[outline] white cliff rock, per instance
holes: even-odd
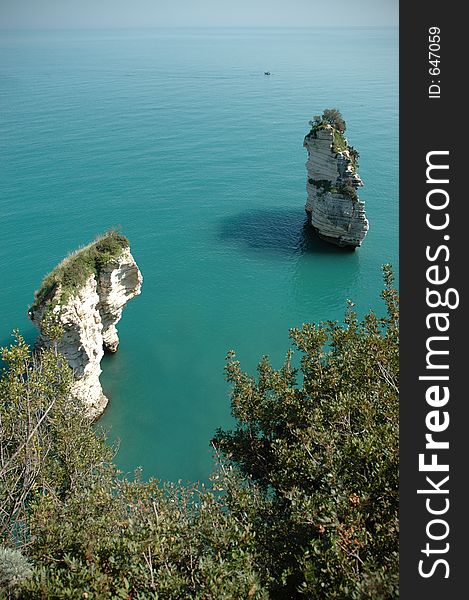
[[[62,285],[55,285],[38,303],[38,299],[28,313],[41,332],[37,342],[37,347],[50,347],[53,343],[47,335],[46,315],[51,317],[53,323],[61,325],[64,334],[57,340],[57,349],[66,359],[74,374],[74,382],[71,389],[71,395],[83,404],[86,414],[92,418],[96,418],[102,413],[108,402],[100,384],[99,377],[102,371],[100,363],[105,351],[116,352],[119,342],[116,326],[122,315],[122,311],[126,303],[141,292],[142,275],[127,246],[119,251],[118,255],[106,260],[95,272],[88,276],[84,284],[64,299]],[[88,251],[92,245],[83,250]]]
[[[306,163],[307,173],[307,201],[305,207],[310,219],[311,224],[321,238],[340,246],[356,248],[360,246],[367,233],[369,226],[365,213],[365,204],[358,197],[356,189],[363,184],[355,169],[355,160],[348,145],[340,151],[334,151],[334,129],[331,125],[327,125],[323,128],[312,132],[306,136],[303,144],[308,153],[308,159]]]

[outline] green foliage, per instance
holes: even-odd
[[[291,351],[278,371],[264,357],[256,378],[244,373],[231,352],[225,372],[232,387],[232,410],[238,424],[233,431],[218,431],[213,444],[219,460],[210,487],[142,481],[138,471],[133,478],[123,477],[112,463],[113,451],[69,398],[70,370],[53,348],[34,357],[21,337],[1,354],[7,364],[0,382],[0,538],[7,561],[0,572],[3,587],[25,599],[81,598],[247,600],[308,598],[319,600],[390,600],[398,597],[398,300],[389,266],[384,268],[386,317],[369,314],[359,320],[350,302],[344,324],[329,322],[290,330],[301,359],[296,369]]]
[[[359,162],[359,152],[354,147],[349,145],[348,148],[354,171],[356,172],[358,169],[359,165],[358,160]]]
[[[61,289],[60,303],[66,302],[69,297],[75,294],[83,286],[90,275],[99,273],[103,266],[119,256],[125,248],[129,247],[128,239],[115,231],[111,230],[87,246],[73,253],[66,258],[50,273],[44,279],[40,289],[36,292],[34,302],[31,308],[33,310],[46,299],[52,297],[57,289]]]
[[[21,336],[16,333],[16,343],[9,348],[2,349],[2,358],[6,364],[0,382],[0,507],[0,540],[12,544],[25,544],[29,539],[29,523],[31,503],[45,492],[60,496],[86,481],[89,471],[94,469],[105,460],[111,460],[112,450],[92,430],[80,407],[73,403],[68,396],[72,375],[70,368],[54,350],[43,351],[39,354],[33,355]]]
[[[333,131],[333,135],[332,150],[335,154],[346,150],[348,146],[346,139],[344,137],[342,132],[334,128]]]
[[[22,548],[33,566],[30,578],[16,579],[21,585],[21,598],[141,598],[198,598],[206,600],[261,600],[267,597],[256,571],[253,552],[254,534],[251,525],[229,514],[219,490],[228,486],[229,473],[217,475],[217,493],[201,487],[159,486],[156,481],[142,482],[137,475],[133,480],[123,478],[112,463],[112,450],[101,436],[95,433],[79,407],[69,398],[70,370],[52,348],[34,356],[21,337],[17,336],[16,343],[2,352],[6,365],[0,384],[0,541],[8,546]]]
[[[8,593],[11,596],[16,597],[16,593],[20,587],[24,585],[26,581],[32,574],[31,565],[27,559],[17,550],[4,547],[0,547],[0,592]]]
[[[311,129],[307,136],[315,138],[318,131],[332,126],[333,141],[332,142],[332,152],[337,153],[348,150],[354,171],[358,170],[358,163],[359,153],[354,147],[349,145],[344,135],[346,128],[346,124],[340,112],[336,109],[325,109],[322,116],[316,115],[309,122]]]
[[[346,124],[339,110],[334,108],[332,109],[324,109],[322,117],[322,122],[329,124],[335,128],[335,129],[341,133],[344,133],[346,129]]]
[[[269,587],[270,597],[282,599],[304,596],[313,599],[393,599],[398,595],[398,299],[393,289],[391,268],[385,267],[385,299],[388,315],[381,319],[370,313],[359,321],[350,302],[344,326],[332,321],[291,330],[292,339],[301,353],[301,378],[293,366],[290,352],[281,370],[274,370],[266,357],[259,365],[257,378],[244,374],[233,353],[228,356],[227,379],[233,384],[232,411],[238,423],[235,431],[218,431],[214,442],[226,459],[251,486],[253,499],[248,510],[256,535],[259,572]],[[238,510],[235,502],[229,508],[236,515]]]
[[[89,484],[60,502],[48,496],[35,506],[31,526],[34,542],[31,552],[40,565],[26,588],[25,598],[52,598],[72,597],[79,592],[100,598],[199,598],[224,600],[266,597],[255,571],[252,556],[253,532],[228,514],[214,494],[200,487],[158,486],[156,481],[147,482],[122,480],[108,473],[92,479]]]
[[[335,130],[341,134],[345,133],[346,128],[346,124],[339,110],[334,108],[332,109],[324,109],[322,116],[316,115],[309,123],[312,128],[310,134],[314,134],[317,130],[324,129],[327,125],[332,126]]]
[[[309,183],[318,189],[320,189],[324,191],[324,192],[328,192],[332,191],[333,188],[330,181],[328,180],[315,180],[311,179],[310,178]]]
[[[343,195],[349,197],[355,203],[358,199],[358,195],[355,187],[353,184],[351,179],[347,179],[342,182],[338,188],[338,192]]]
[[[337,186],[332,186],[331,182],[327,180],[317,180],[309,179],[309,183],[315,187],[316,189],[321,190],[325,193],[330,192],[334,194],[341,194],[350,198],[354,202],[358,200],[358,195],[355,187],[353,184],[351,179],[347,179],[341,183]]]

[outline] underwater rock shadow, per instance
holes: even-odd
[[[224,242],[233,242],[252,251],[272,251],[287,255],[312,253],[325,254],[332,254],[343,253],[344,249],[333,245],[320,239],[308,222],[307,217],[303,209],[271,208],[249,210],[224,218],[221,222],[219,232],[220,239]]]

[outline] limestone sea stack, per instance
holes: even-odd
[[[44,280],[41,288],[36,294],[35,300],[29,311],[29,316],[41,332],[35,348],[46,348],[56,346],[73,371],[72,397],[82,403],[86,414],[94,419],[101,415],[108,402],[100,383],[101,368],[100,363],[105,351],[116,352],[119,344],[116,326],[128,301],[140,293],[143,279],[139,269],[130,251],[128,239],[112,231],[66,258]],[[57,340],[52,333],[54,329],[59,331]]]
[[[357,172],[358,166],[358,152],[348,142],[344,135],[346,125],[337,109],[328,109],[320,116],[315,117],[310,123],[311,129],[304,139],[304,145],[309,155],[306,163],[307,173],[307,200],[305,208],[312,226],[321,238],[342,247],[356,248],[361,245],[369,229],[369,224],[365,214],[365,203],[359,199],[357,190],[363,183]]]

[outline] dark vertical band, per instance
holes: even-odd
[[[466,372],[469,376],[469,330],[466,295],[469,272],[469,217],[469,165],[468,112],[464,89],[467,77],[467,27],[457,2],[428,1],[420,4],[400,2],[400,220],[401,364],[401,471],[400,552],[401,598],[450,599],[466,594],[468,566],[469,452],[469,395],[466,389]]]

